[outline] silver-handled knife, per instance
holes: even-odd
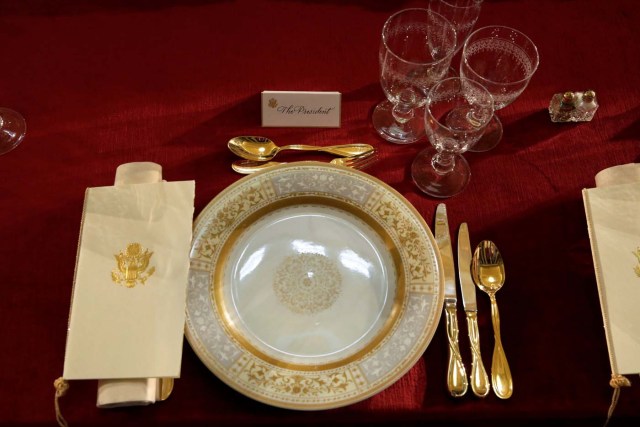
[[[469,337],[471,345],[472,359],[472,364],[470,377],[471,381],[471,387],[475,396],[484,397],[489,393],[490,388],[490,384],[488,376],[483,364],[480,351],[480,342],[477,318],[477,308],[475,284],[474,284],[471,273],[471,258],[472,256],[468,228],[467,223],[462,223],[459,229],[457,251],[458,249],[458,270],[464,308],[466,315]]]
[[[452,396],[457,397],[463,396],[466,392],[468,387],[468,382],[465,370],[459,350],[458,341],[459,330],[458,327],[456,303],[457,304],[455,272],[453,254],[450,237],[450,234],[445,204],[439,204],[436,211],[435,230],[435,238],[441,256],[445,281],[445,308],[444,312],[446,321],[446,326],[449,348],[449,353],[447,379],[447,386],[449,391]]]

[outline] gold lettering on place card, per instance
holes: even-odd
[[[145,284],[148,279],[155,273],[155,266],[149,266],[153,253],[138,243],[129,243],[125,249],[114,255],[117,265],[116,269],[112,270],[111,275],[113,283],[122,285],[128,288],[132,288],[139,284]]]

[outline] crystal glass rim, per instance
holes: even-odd
[[[460,6],[456,4],[454,4],[449,0],[430,0],[433,1],[440,1],[445,4],[453,8],[466,9],[480,5],[484,0],[470,0],[468,5],[466,6]]]
[[[491,25],[476,29],[468,36],[463,45],[461,63],[465,63],[470,71],[481,80],[493,84],[501,85],[505,86],[518,85],[530,80],[536,71],[539,65],[539,53],[537,47],[529,37],[520,31],[508,26]],[[515,81],[506,83],[494,81],[480,75],[469,65],[464,53],[466,50],[469,42],[473,36],[482,31],[494,28],[508,30],[518,34],[518,35],[522,36],[526,43],[529,43],[535,53],[534,64],[530,73],[525,78]]]
[[[423,65],[438,64],[451,59],[456,51],[457,39],[457,34],[455,29],[448,19],[442,16],[442,15],[425,8],[407,8],[399,11],[391,15],[385,22],[382,32],[382,42],[388,52],[400,61],[408,64],[419,65]],[[441,19],[445,25],[447,25],[453,37],[453,46],[442,59],[429,62],[417,62],[406,60],[397,54],[388,46],[387,42],[386,31],[391,21],[397,16],[403,13],[409,12],[410,11],[414,12],[416,11],[425,12],[429,16],[434,15]]]
[[[470,84],[480,91],[488,95],[488,105],[493,111],[495,105],[493,95],[481,84],[471,79],[460,77],[449,77],[438,82],[430,89],[425,106],[425,120],[427,115],[432,118],[440,127],[447,129],[451,129],[451,128],[436,118],[431,112],[430,103],[432,95],[436,90],[438,88],[444,84],[454,80],[459,80],[461,83]],[[489,117],[483,127],[487,125],[491,121],[493,114],[489,116]]]

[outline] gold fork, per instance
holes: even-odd
[[[334,159],[329,162],[333,164],[339,165],[361,170],[369,167],[378,160],[378,156],[375,149],[363,155],[348,157],[339,157]]]
[[[336,165],[344,166],[360,170],[365,169],[377,161],[378,157],[377,152],[374,150],[370,152],[359,156],[349,157],[341,157],[333,159],[329,163]],[[232,169],[237,172],[243,174],[250,174],[268,169],[283,164],[287,164],[284,162],[277,162],[273,161],[267,162],[261,162],[246,160],[237,160],[232,163]]]

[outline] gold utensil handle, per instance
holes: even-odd
[[[497,302],[495,296],[491,294],[491,311],[495,342],[492,363],[492,370],[491,374],[492,384],[495,393],[499,398],[504,399],[510,398],[513,392],[513,382],[510,370],[504,350],[501,342],[500,329],[500,320]]]
[[[480,340],[477,319],[477,312],[473,311],[468,311],[466,315],[469,336],[472,354],[472,367],[470,376],[471,382],[471,387],[474,394],[479,397],[484,397],[490,392],[490,384],[488,376],[482,361],[480,350]]]
[[[156,399],[158,401],[162,401],[166,400],[173,391],[174,383],[174,378],[158,378],[158,381]]]
[[[310,151],[317,151],[324,152],[344,157],[349,157],[358,156],[373,151],[373,146],[366,144],[345,144],[341,145],[325,146],[301,145],[288,145],[280,148],[281,150],[288,149]]]
[[[458,347],[458,337],[459,333],[455,303],[446,303],[445,307],[446,325],[449,348],[449,356],[447,378],[447,386],[450,393],[453,397],[458,397],[462,396],[466,393],[468,386],[468,382],[465,370]]]

